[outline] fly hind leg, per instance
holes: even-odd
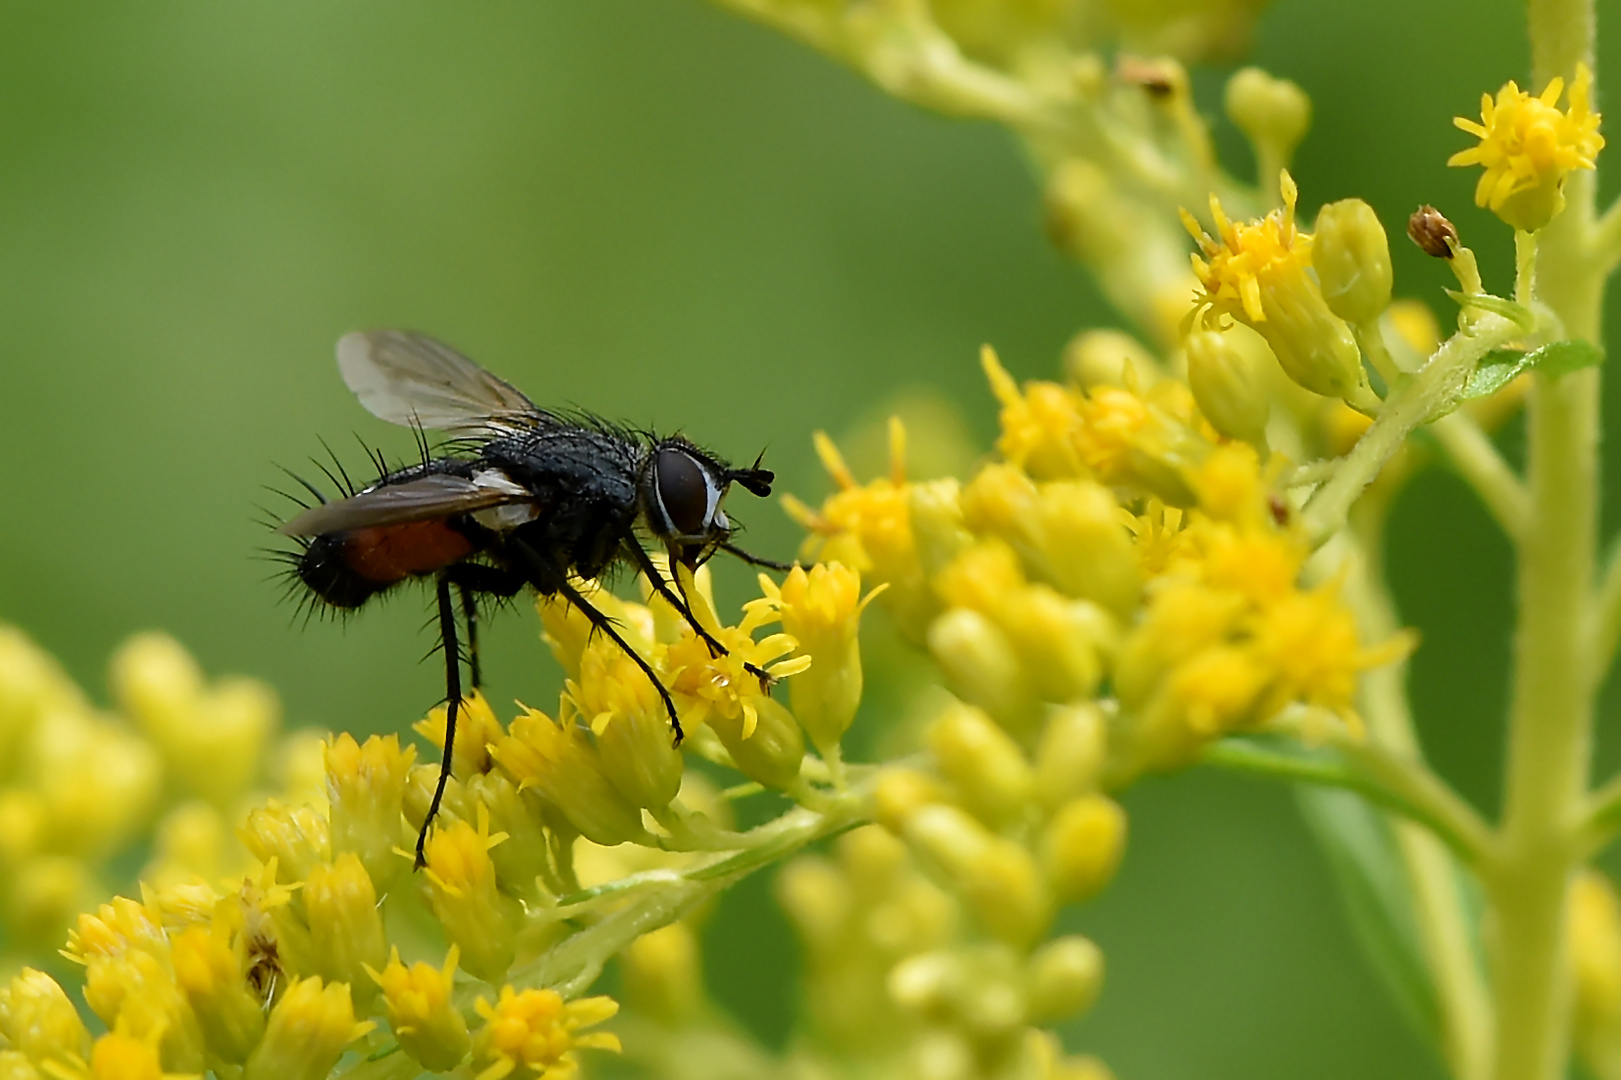
[[[446,725],[441,767],[433,795],[417,839],[415,850],[415,867],[419,869],[425,865],[424,849],[427,836],[441,804],[452,766],[455,731],[462,698],[461,689],[459,652],[457,642],[456,614],[451,599],[451,581],[448,574],[440,574],[436,583],[436,593],[440,630],[446,667],[447,702]]]

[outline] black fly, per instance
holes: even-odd
[[[721,506],[733,482],[759,497],[769,496],[774,474],[759,465],[736,469],[678,436],[659,437],[618,427],[590,417],[564,416],[539,408],[514,388],[446,346],[419,334],[392,330],[348,335],[337,344],[338,366],[346,384],[370,413],[394,424],[446,432],[455,439],[444,455],[389,472],[347,497],[310,507],[278,528],[301,544],[293,571],[321,602],[352,610],[408,579],[433,579],[445,660],[448,708],[443,758],[436,788],[416,844],[417,866],[449,776],[461,688],[455,591],[466,627],[471,682],[478,686],[477,611],[480,598],[511,598],[526,586],[545,596],[562,595],[633,660],[658,689],[679,744],[683,734],[673,699],[649,664],[621,637],[611,620],[585,600],[572,579],[598,577],[615,564],[628,561],[681,614],[717,657],[727,652],[694,617],[679,588],[672,589],[649,555],[641,536],[663,547],[672,562],[695,568],[719,550],[768,568],[787,568],[747,554],[730,543],[732,526]],[[767,673],[749,664],[750,672],[767,683]]]

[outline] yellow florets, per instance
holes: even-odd
[[[474,1061],[477,1080],[505,1080],[508,1076],[526,1080],[571,1080],[580,1071],[576,1050],[589,1049],[621,1050],[617,1036],[606,1032],[578,1033],[581,1028],[593,1026],[610,1018],[619,1010],[616,1002],[606,997],[592,997],[566,1003],[556,991],[535,989],[517,991],[507,984],[494,1003],[479,997],[475,1008],[487,1023],[474,1037]]]
[[[1475,191],[1476,205],[1489,208],[1517,229],[1535,232],[1563,208],[1562,182],[1573,169],[1591,169],[1606,140],[1598,133],[1602,117],[1590,108],[1592,73],[1585,64],[1578,64],[1569,89],[1567,108],[1561,113],[1556,104],[1565,88],[1565,79],[1555,76],[1536,98],[1521,90],[1513,80],[1505,84],[1496,95],[1482,94],[1480,123],[1460,116],[1453,119],[1456,126],[1480,139],[1480,144],[1452,155],[1447,162],[1452,166],[1481,165],[1484,169]]]

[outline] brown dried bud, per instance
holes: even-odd
[[[1432,257],[1451,259],[1460,240],[1456,228],[1435,207],[1425,204],[1411,215],[1408,224],[1408,235],[1424,252]]]

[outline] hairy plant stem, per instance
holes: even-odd
[[[1571,1028],[1571,986],[1567,958],[1567,895],[1582,856],[1580,839],[1588,776],[1595,677],[1588,641],[1596,543],[1599,370],[1587,369],[1555,379],[1536,374],[1528,403],[1528,485],[1531,513],[1518,544],[1518,617],[1503,817],[1498,853],[1485,878],[1493,919],[1491,954],[1497,1020],[1495,1075],[1503,1080],[1557,1080],[1565,1075]],[[1570,336],[1598,343],[1603,278],[1591,258],[1594,200],[1593,174],[1577,171],[1566,180],[1567,209],[1538,237],[1536,292],[1562,320]],[[1572,76],[1577,62],[1592,63],[1593,15],[1591,0],[1530,0],[1528,7],[1534,86],[1544,86],[1555,75]]]

